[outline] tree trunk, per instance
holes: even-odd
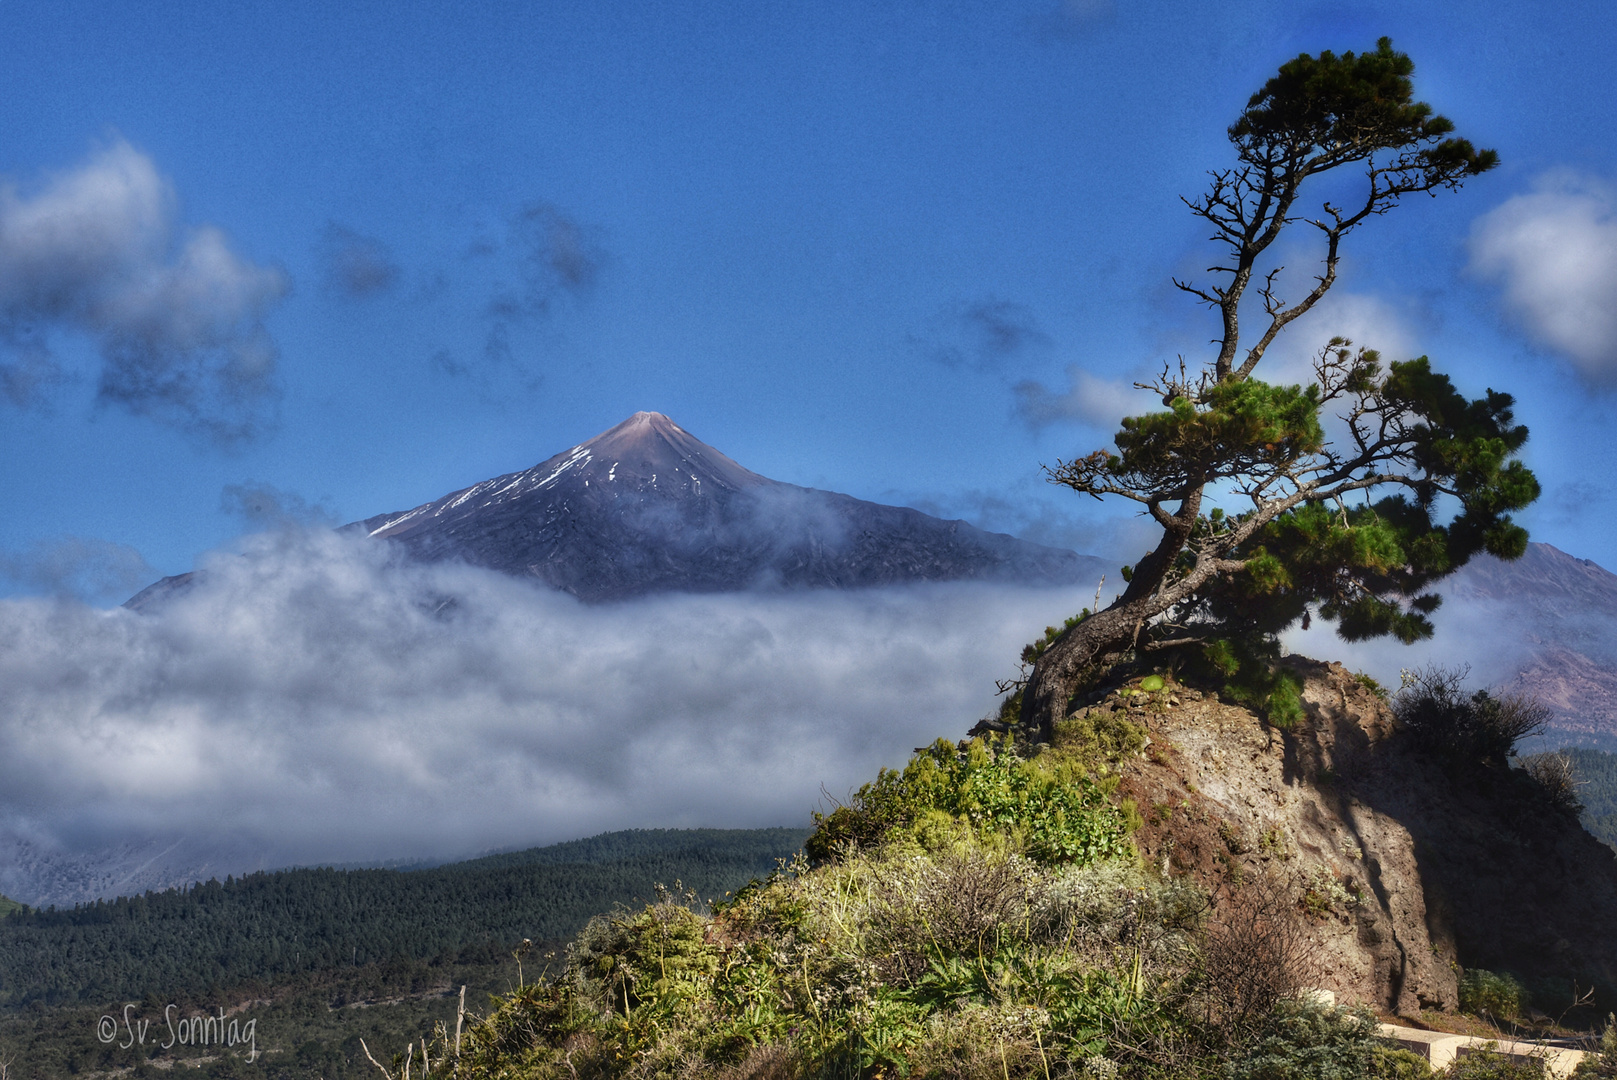
[[[1055,722],[1066,717],[1068,700],[1120,659],[1133,645],[1137,626],[1147,615],[1145,602],[1120,603],[1085,620],[1067,631],[1048,647],[1036,662],[1023,692],[1019,726],[1023,738],[1036,742],[1052,742]]]
[[[1023,692],[1019,726],[1021,738],[1038,742],[1052,742],[1055,723],[1066,717],[1068,700],[1130,651],[1146,622],[1189,596],[1212,574],[1215,563],[1199,557],[1195,568],[1166,589],[1163,584],[1194,528],[1202,501],[1204,480],[1184,488],[1179,508],[1167,523],[1157,546],[1134,567],[1127,589],[1112,605],[1081,622],[1057,638],[1037,660]]]

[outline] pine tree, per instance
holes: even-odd
[[[1513,418],[1511,395],[1492,390],[1469,400],[1424,357],[1384,364],[1377,352],[1334,337],[1317,352],[1312,385],[1272,385],[1254,377],[1277,335],[1321,300],[1336,282],[1341,242],[1360,225],[1393,209],[1405,196],[1454,190],[1497,164],[1497,155],[1452,135],[1454,124],[1413,97],[1413,62],[1383,37],[1373,52],[1297,56],[1255,93],[1228,133],[1238,164],[1212,173],[1207,194],[1184,203],[1211,228],[1223,254],[1206,284],[1175,280],[1177,288],[1216,311],[1222,321],[1217,353],[1198,371],[1181,362],[1146,387],[1160,394],[1165,410],[1123,419],[1114,446],[1049,469],[1050,479],[1085,494],[1137,502],[1163,530],[1157,545],[1126,573],[1127,588],[1112,605],[1073,624],[1038,654],[1020,701],[1025,737],[1046,741],[1074,695],[1125,658],[1161,657],[1209,665],[1257,686],[1282,629],[1318,616],[1332,621],[1349,641],[1390,634],[1408,643],[1430,636],[1440,596],[1429,587],[1480,552],[1513,559],[1524,552],[1528,536],[1510,517],[1539,496],[1538,482],[1516,456],[1528,434]],[[1324,246],[1322,265],[1305,296],[1289,304],[1279,293],[1281,267],[1259,271],[1266,251],[1292,225],[1311,227]],[[1363,174],[1352,202],[1324,202],[1311,215],[1298,198],[1315,176],[1355,166]],[[1242,338],[1243,301],[1261,308],[1256,339]],[[1330,442],[1321,418],[1327,408],[1342,418],[1344,435]],[[1233,497],[1233,511],[1213,504]]]

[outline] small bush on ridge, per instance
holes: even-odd
[[[1393,699],[1394,712],[1405,729],[1428,751],[1451,760],[1503,765],[1523,740],[1542,731],[1550,716],[1548,708],[1535,700],[1519,694],[1495,696],[1485,689],[1466,695],[1461,686],[1470,668],[1451,669],[1429,666],[1418,671],[1405,673],[1405,684]]]
[[[883,844],[909,840],[929,848],[960,832],[1005,843],[1042,863],[1088,862],[1129,853],[1126,815],[1108,802],[1102,786],[1076,770],[1063,768],[1060,754],[1043,755],[1030,761],[1016,756],[1008,741],[993,738],[972,740],[962,749],[944,739],[916,754],[902,771],[883,769],[874,782],[862,786],[848,805],[815,816],[816,830],[804,849],[813,864],[830,862],[849,849],[873,849]]]

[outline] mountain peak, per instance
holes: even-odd
[[[639,411],[620,423],[584,442],[581,446],[594,448],[601,445],[618,443],[627,440],[643,440],[649,438],[675,436],[688,434],[664,414],[652,411]]]
[[[694,482],[699,492],[702,484],[737,490],[770,482],[690,434],[664,414],[641,410],[612,428],[575,447],[566,457],[585,459],[614,479],[627,479],[661,487],[683,477],[686,484]]]
[[[493,478],[404,512],[380,515],[349,526],[375,537],[400,542],[415,557],[427,561],[451,559],[539,579],[587,600],[615,599],[669,590],[708,592],[770,586],[831,587],[971,579],[1060,584],[1097,577],[1105,566],[1072,552],[1042,547],[906,509],[778,482],[748,470],[660,413],[641,410],[612,428],[525,471]]]

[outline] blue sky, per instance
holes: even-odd
[[[1222,133],[1254,88],[1296,52],[1369,48],[1384,33],[1417,61],[1417,92],[1504,163],[1457,195],[1415,200],[1353,236],[1333,299],[1290,331],[1290,363],[1339,331],[1394,355],[1427,353],[1469,393],[1491,386],[1516,393],[1546,497],[1526,517],[1534,537],[1617,568],[1617,514],[1608,491],[1617,357],[1617,92],[1609,71],[1617,13],[1609,4],[1015,2],[840,4],[124,4],[53,2],[0,4],[0,234],[0,502],[0,588],[12,595],[67,590],[106,604],[281,514],[338,522],[408,507],[497,473],[524,468],[643,409],[659,410],[756,471],[1124,558],[1139,544],[1129,517],[1041,483],[1038,466],[1103,445],[1130,383],[1177,355],[1205,358],[1213,320],[1167,284],[1209,263],[1203,232],[1178,201],[1231,159]],[[1306,273],[1314,254],[1299,244],[1285,262]]]
[[[1168,282],[1200,273],[1214,253],[1182,203],[1232,158],[1223,133],[1255,88],[1299,51],[1367,49],[1384,33],[1417,61],[1417,92],[1504,163],[1457,194],[1416,199],[1350,237],[1337,289],[1269,352],[1259,375],[1289,382],[1335,333],[1399,358],[1427,354],[1473,396],[1490,386],[1516,394],[1545,496],[1526,516],[1534,537],[1617,570],[1614,427],[1617,383],[1617,7],[1607,4],[1017,1],[995,3],[317,4],[7,3],[0,11],[0,558],[0,845],[96,857],[121,837],[167,850],[178,839],[235,853],[212,867],[463,854],[638,825],[767,825],[803,821],[824,790],[840,794],[995,707],[994,680],[1013,676],[1020,645],[1092,598],[1091,587],[1050,591],[946,585],[846,593],[665,597],[597,608],[483,570],[389,565],[374,546],[315,527],[407,508],[563,450],[643,409],[657,410],[765,476],[895,502],[1132,563],[1147,536],[1126,512],[1043,484],[1038,467],[1104,446],[1124,410],[1153,404],[1129,387],[1179,355],[1202,362],[1215,323]],[[103,610],[151,581],[204,563],[210,583],[155,617]],[[1431,647],[1477,662],[1480,683],[1512,672],[1482,659],[1500,617],[1462,609]],[[1319,253],[1287,240],[1281,261],[1306,276]],[[430,617],[421,595],[458,597],[453,618]],[[0,877],[0,891],[32,901],[29,883]]]

